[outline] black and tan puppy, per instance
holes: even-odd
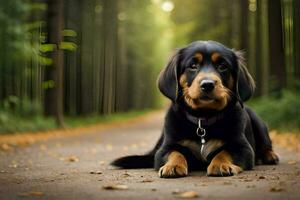
[[[247,101],[253,94],[255,85],[253,80],[244,65],[240,53],[232,50],[219,43],[212,41],[196,41],[184,48],[177,50],[166,67],[161,73],[158,80],[158,86],[161,92],[173,102],[167,112],[162,135],[154,149],[146,155],[138,156],[129,156],[117,159],[111,164],[124,168],[140,168],[155,167],[159,172],[159,177],[168,178],[187,176],[189,170],[202,169],[207,169],[207,176],[229,176],[237,174],[243,171],[252,169],[255,163],[272,164],[278,164],[278,157],[273,151],[267,128],[254,112],[248,108],[243,106],[243,102]]]

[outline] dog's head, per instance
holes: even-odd
[[[158,87],[163,94],[174,102],[178,102],[179,99],[183,98],[184,102],[192,109],[203,109],[222,110],[233,97],[242,103],[248,100],[253,94],[255,86],[254,82],[244,64],[244,60],[240,52],[237,52],[228,48],[221,44],[213,41],[196,41],[184,48],[177,50],[170,60],[166,67],[161,73],[158,79]]]

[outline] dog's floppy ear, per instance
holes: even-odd
[[[243,56],[243,52],[239,51],[236,51],[234,52],[237,59],[238,71],[237,69],[236,88],[236,94],[238,98],[239,101],[244,102],[251,98],[254,92],[255,88],[255,83],[252,77],[248,71],[245,64],[245,60]]]
[[[158,87],[162,94],[169,98],[170,99],[175,103],[178,97],[178,71],[179,59],[181,52],[182,49],[179,49],[175,51],[175,52],[170,58],[167,65],[160,73],[158,79]]]

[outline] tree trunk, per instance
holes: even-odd
[[[270,57],[269,57],[271,69],[272,70],[274,75],[275,75],[274,82],[276,79],[275,87],[274,89],[279,92],[280,95],[281,91],[285,86],[286,84],[286,74],[284,64],[284,58],[283,37],[282,17],[281,8],[281,4],[280,0],[268,0],[268,4],[269,8],[268,9],[269,31],[269,47]]]
[[[59,127],[64,127],[63,114],[63,54],[63,50],[60,49],[60,45],[62,41],[62,35],[61,33],[63,29],[64,24],[63,11],[63,0],[47,0],[48,7],[47,18],[47,29],[48,33],[47,38],[47,43],[55,45],[55,47],[50,54],[52,61],[53,62],[51,66],[47,66],[45,74],[45,81],[53,81],[54,83],[53,87],[46,89],[45,94],[45,114],[47,115],[54,116]]]
[[[115,94],[116,74],[117,70],[116,69],[116,63],[117,57],[115,52],[117,52],[117,29],[118,25],[117,16],[118,12],[117,5],[117,0],[112,1],[104,1],[103,13],[104,21],[103,27],[104,29],[103,35],[104,33],[103,42],[104,46],[103,47],[104,58],[103,63],[105,77],[104,78],[104,85],[103,106],[103,114],[109,114],[115,111]]]
[[[256,3],[256,7],[255,26],[255,66],[252,67],[255,67],[255,75],[256,75],[255,79],[257,84],[256,91],[256,95],[259,96],[261,95],[261,82],[262,77],[261,76],[262,69],[261,62],[262,46],[261,35],[262,37],[261,26],[261,0],[257,0]]]
[[[241,12],[240,17],[241,15],[241,22],[240,20],[241,26],[240,24],[241,30],[240,48],[241,49],[247,51],[248,51],[248,0],[241,0],[240,3],[241,8]]]
[[[300,1],[298,0],[294,0],[293,3],[294,13],[293,20],[294,38],[293,45],[294,43],[294,64],[295,62],[294,69],[294,77],[299,80],[300,78],[300,69],[299,65],[300,61]]]

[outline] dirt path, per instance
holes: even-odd
[[[141,153],[145,152],[151,148],[159,136],[163,118],[162,112],[144,119],[142,123],[132,123],[128,125],[123,124],[99,131],[92,131],[85,134],[74,135],[69,137],[55,138],[45,141],[38,142],[31,146],[17,149],[11,152],[0,152],[0,199],[102,199],[179,199],[177,192],[194,191],[199,195],[198,199],[296,199],[300,199],[300,154],[279,148],[275,148],[281,159],[281,163],[276,166],[256,166],[255,170],[244,172],[238,176],[230,177],[206,177],[205,172],[192,172],[189,177],[177,179],[160,179],[155,171],[150,169],[134,170],[119,170],[111,168],[108,164],[112,159],[126,154]],[[111,190],[103,189],[103,186],[115,186],[119,184],[124,185],[122,190]],[[124,189],[125,185],[129,188]]]

